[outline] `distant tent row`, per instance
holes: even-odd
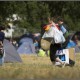
[[[25,53],[28,54],[35,53],[35,46],[33,44],[33,39],[35,39],[33,38],[38,39],[31,34],[29,33],[27,34],[25,34],[20,37],[19,44],[20,45],[17,50],[18,53],[21,54]],[[74,33],[69,36],[70,39],[73,40],[75,35],[78,35],[79,41],[80,39],[80,31],[78,31]],[[75,50],[75,53],[79,53],[80,51],[80,46],[74,46]]]
[[[17,50],[16,49],[12,44],[13,43],[8,42],[10,41],[6,39],[4,39],[3,43],[3,47],[5,54],[4,52],[5,57],[4,58],[4,62],[22,62],[20,55],[21,54],[25,53],[26,54],[30,54],[35,53],[35,47],[33,43],[33,36],[30,34],[26,34],[22,36],[21,37],[19,42],[19,46]]]
[[[15,48],[6,38],[3,43],[3,47],[5,51],[4,63],[5,62],[22,62],[20,55],[21,54],[25,54],[23,53],[28,54],[36,53],[35,52],[35,47],[33,43],[33,37],[31,34],[29,37],[29,33],[28,35],[24,35],[20,38],[19,42],[19,46],[17,50]],[[76,46],[74,47],[75,49],[75,53],[76,53],[80,52],[80,46]]]
[[[20,41],[21,43],[22,41],[22,43],[16,51],[16,49],[6,38],[3,42],[3,46],[5,53],[4,62],[22,62],[20,55],[21,54],[25,53],[26,54],[30,54],[35,53],[35,48],[33,42],[31,38],[24,38],[23,40],[23,37]]]

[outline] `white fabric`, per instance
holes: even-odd
[[[42,37],[43,38],[49,37],[53,38],[54,34],[54,27],[51,27],[47,32],[46,30]]]
[[[65,39],[62,32],[61,31],[56,28],[58,27],[51,27],[50,30],[46,31],[42,37],[42,38],[51,37],[49,38],[54,38],[55,43],[64,43],[65,41]]]
[[[69,64],[69,49],[64,49],[62,50],[57,50],[56,54],[57,56],[62,55],[64,54],[65,56],[65,61],[61,61],[66,63]],[[55,65],[61,65],[61,63],[59,62],[55,62]]]

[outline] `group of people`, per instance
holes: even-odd
[[[64,36],[65,40],[63,43],[59,42],[55,42],[55,40],[54,43],[51,43],[50,48],[50,59],[53,64],[56,62],[54,61],[60,62],[62,66],[66,66],[64,65],[68,63],[63,62],[59,57],[59,56],[56,55],[56,51],[63,48],[66,48],[70,39],[69,38],[69,29],[67,25],[66,25],[61,17],[59,17],[56,19],[56,23],[53,18],[48,18],[48,24],[46,24],[43,26],[43,30],[44,32],[42,36],[42,38],[45,38],[45,34],[49,34],[48,37],[52,37],[54,39],[54,36],[53,36],[55,33],[54,28],[55,28],[59,31],[61,31],[63,36]],[[60,35],[56,36],[57,37]],[[77,39],[76,37],[75,39]]]

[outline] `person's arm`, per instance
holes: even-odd
[[[50,26],[52,26],[56,27],[56,24],[52,21],[51,20]]]

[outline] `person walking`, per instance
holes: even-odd
[[[57,50],[61,49],[61,43],[56,43],[56,42],[54,44],[52,42],[50,46],[50,59],[53,64],[57,61],[57,62],[60,62],[62,66],[62,67],[65,66],[65,62],[62,61],[61,59],[56,55],[56,52]],[[42,38],[45,38],[46,37],[46,34],[48,37],[52,37],[54,39],[54,34],[55,34],[55,31],[54,31],[56,29],[58,30],[58,29],[53,21],[51,21],[51,24],[49,24],[43,27],[45,31],[44,35],[42,36]],[[52,25],[51,24],[52,24]]]

